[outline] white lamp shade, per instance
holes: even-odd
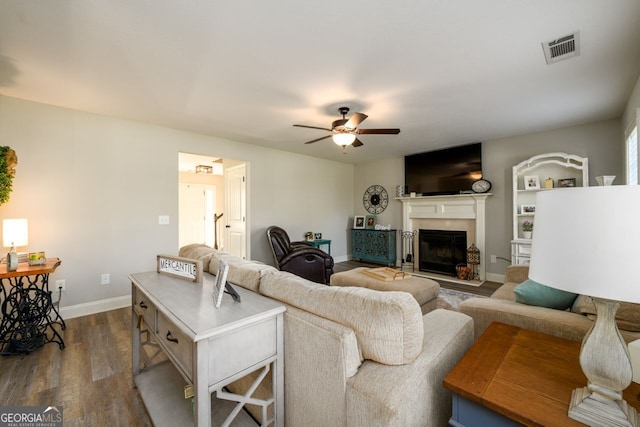
[[[356,137],[354,134],[348,133],[337,133],[332,136],[333,141],[338,145],[343,146],[344,146],[352,144],[355,141]]]
[[[28,246],[28,219],[3,219],[3,247],[10,247],[13,245],[17,247]]]
[[[569,188],[544,191],[537,194],[529,278],[551,287],[585,295],[614,300],[640,303],[640,279],[636,271],[640,263],[640,186],[602,186]]]

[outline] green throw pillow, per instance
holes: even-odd
[[[514,288],[515,300],[520,303],[544,307],[561,310],[565,310],[572,306],[573,302],[577,298],[577,294],[557,289],[543,285],[532,280],[528,279],[518,285]]]

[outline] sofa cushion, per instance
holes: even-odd
[[[577,294],[553,288],[528,279],[518,285],[514,289],[515,301],[520,303],[562,310],[566,310],[572,305],[576,298]]]
[[[621,302],[618,310],[616,314],[616,322],[619,329],[629,331],[640,332],[640,304]],[[592,320],[595,320],[596,316],[596,309],[591,297],[584,295],[580,295],[575,301],[570,311],[585,315]]]
[[[259,289],[262,277],[267,273],[273,271],[278,271],[274,267],[255,261],[249,261],[222,251],[215,251],[212,256],[209,266],[209,270],[212,274],[216,274],[218,270],[220,260],[224,260],[229,265],[229,269],[227,277],[227,281],[233,285],[237,285],[257,293]]]
[[[349,327],[353,329],[364,358],[388,365],[399,365],[412,362],[419,354],[422,348],[423,334],[422,314],[418,304],[411,294],[404,292],[382,292],[360,287],[330,287],[315,283],[286,272],[276,271],[265,275],[260,284],[260,293],[267,296]]]
[[[201,260],[203,265],[203,271],[208,272],[211,258],[216,250],[204,244],[190,244],[180,248],[178,256],[186,258],[193,259]]]

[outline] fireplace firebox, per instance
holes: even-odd
[[[445,274],[456,276],[456,266],[459,264],[466,264],[467,231],[431,230],[419,229],[419,270],[421,271]]]

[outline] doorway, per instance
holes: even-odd
[[[248,255],[246,193],[247,182],[246,173],[246,163],[241,161],[179,152],[179,247],[194,243],[201,243],[246,259]]]

